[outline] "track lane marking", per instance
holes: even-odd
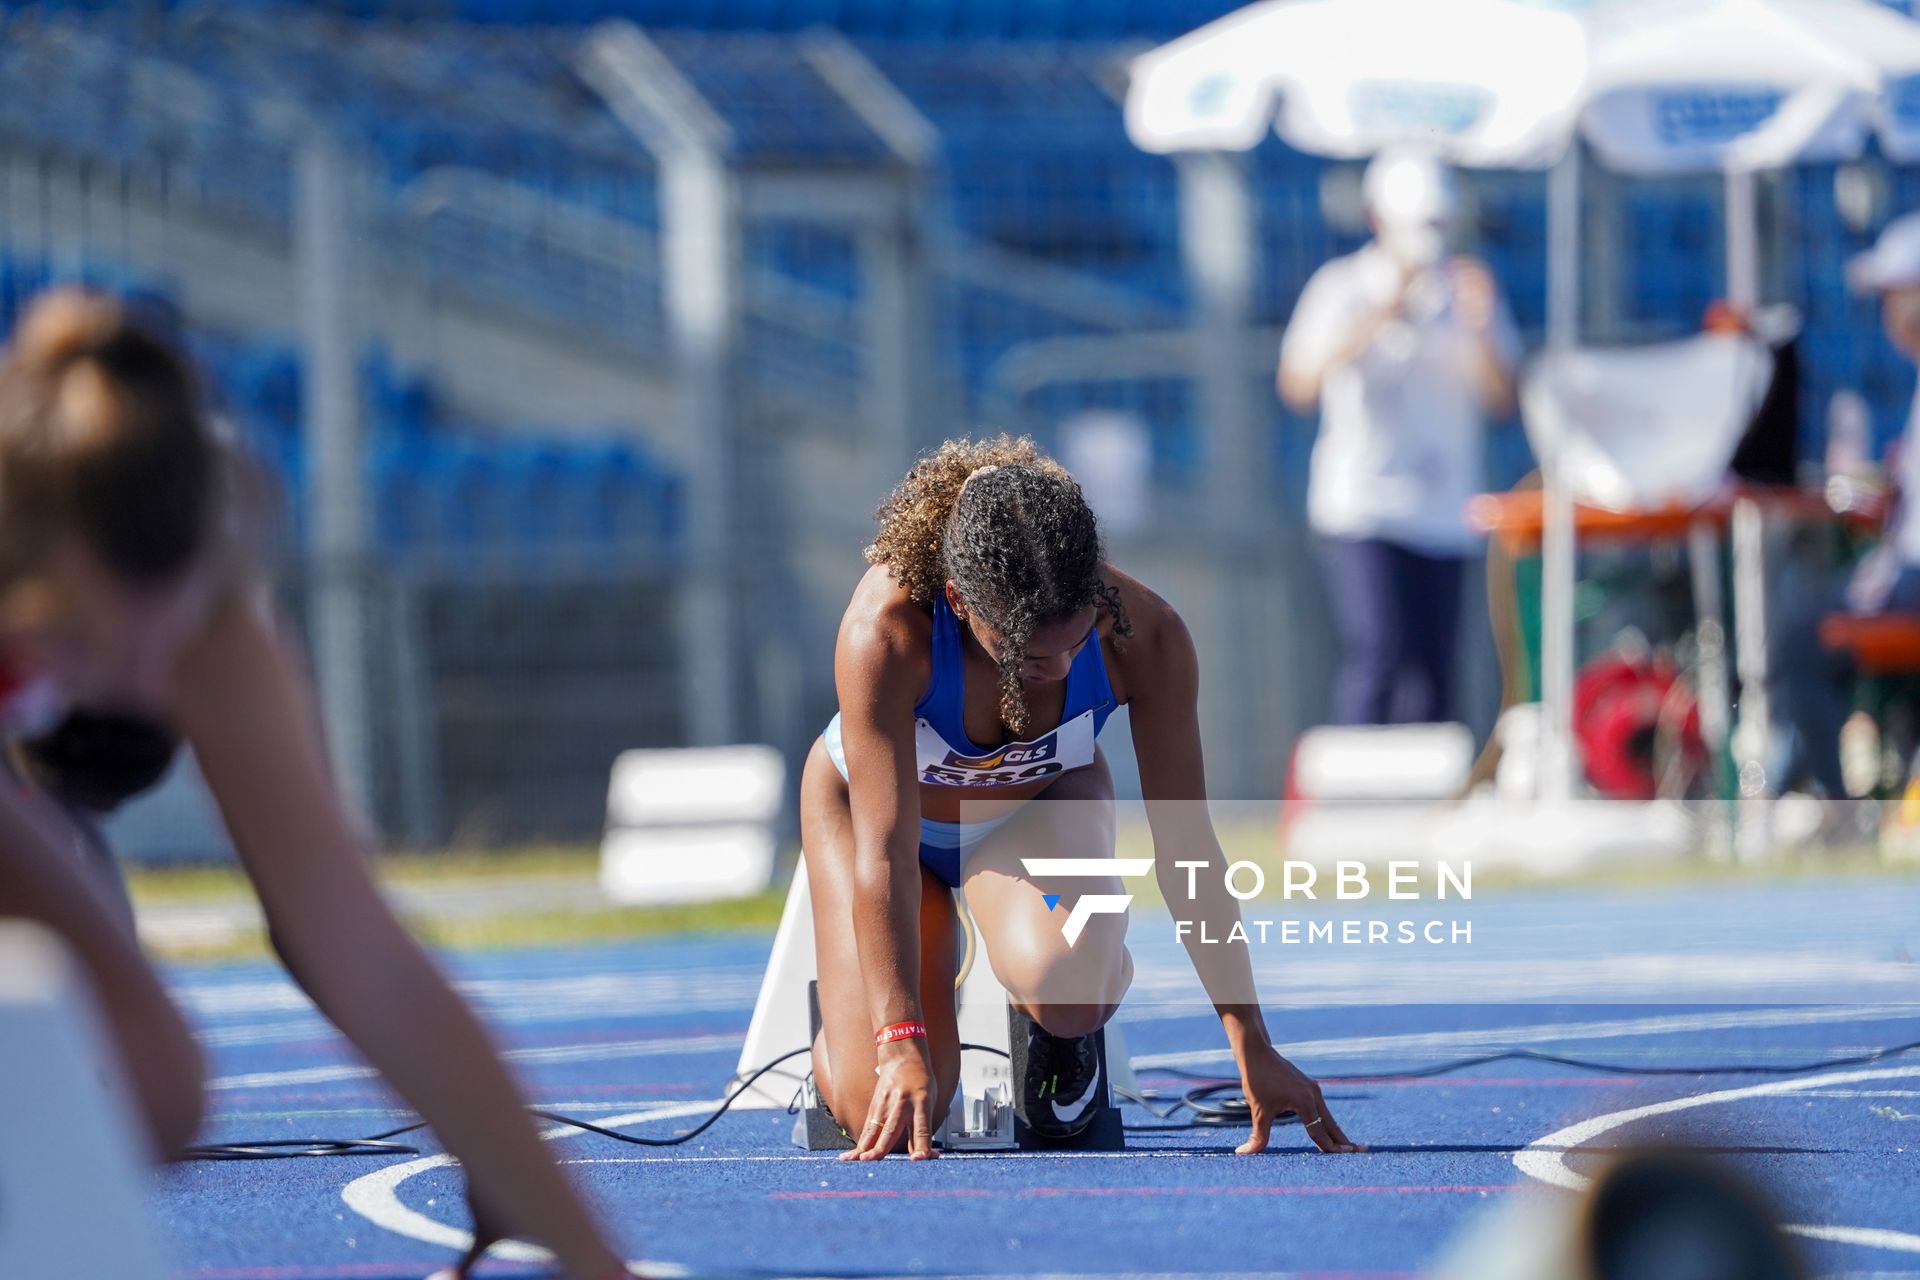
[[[1519,1190],[1519,1184],[1459,1185],[1408,1185],[1296,1186],[1270,1185],[1235,1186],[1047,1187],[1021,1187],[1016,1194],[1022,1197],[1139,1197],[1237,1195],[1248,1196],[1325,1196],[1426,1194],[1430,1193],[1487,1195]],[[1009,1193],[1003,1187],[970,1188],[816,1190],[767,1193],[770,1200],[927,1199],[1005,1199]]]
[[[1810,1025],[1838,1021],[1873,1021],[1915,1016],[1917,1005],[1889,1005],[1826,1009],[1773,1009],[1704,1015],[1607,1020],[1583,1023],[1537,1024],[1469,1031],[1331,1039],[1284,1046],[1288,1052],[1366,1052],[1390,1048],[1435,1047],[1449,1043],[1480,1043],[1529,1039],[1550,1042],[1557,1036],[1575,1040],[1741,1027]],[[340,1193],[346,1205],[375,1225],[407,1237],[462,1252],[471,1242],[470,1234],[410,1209],[399,1198],[398,1187],[414,1175],[455,1163],[451,1156],[441,1155],[398,1163],[365,1175],[347,1184]],[[704,1114],[721,1104],[719,1100],[671,1105],[598,1120],[603,1127]],[[514,1241],[495,1247],[499,1257],[520,1261],[545,1262],[551,1257],[543,1250]],[[1220,1055],[1137,1055],[1131,1060],[1137,1069]],[[541,1134],[544,1139],[584,1136],[584,1131],[557,1125]],[[584,1054],[567,1061],[591,1060]],[[1920,1253],[1920,1237],[1915,1238],[1915,1251]],[[1920,1075],[1920,1066],[1904,1073]],[[1528,1151],[1515,1155],[1516,1165]],[[1528,1148],[1535,1151],[1549,1138]],[[639,1263],[656,1269],[662,1264]],[[1842,1083],[1815,1076],[1821,1082]]]
[[[1577,1192],[1586,1190],[1592,1180],[1568,1167],[1565,1159],[1600,1136],[1637,1121],[1709,1105],[1806,1092],[1830,1086],[1920,1076],[1920,1064],[1895,1067],[1842,1071],[1796,1079],[1775,1081],[1693,1095],[1604,1114],[1569,1125],[1540,1138],[1512,1157],[1519,1172],[1548,1185]],[[1920,1234],[1890,1229],[1818,1224],[1788,1224],[1784,1230],[1809,1238],[1899,1252],[1920,1253]]]

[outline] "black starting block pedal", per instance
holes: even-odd
[[[813,1078],[810,1074],[804,1086],[802,1111],[796,1118],[792,1138],[794,1144],[810,1151],[850,1150],[854,1145],[853,1139],[821,1103]],[[819,1004],[817,980],[810,980],[807,987],[808,995],[811,1043],[817,1043],[822,1024]]]
[[[1009,1002],[1010,1079],[1013,1083],[1015,1140],[1020,1150],[1061,1150],[1118,1151],[1126,1149],[1121,1110],[1112,1102],[1104,1028],[1094,1034],[1098,1067],[1097,1095],[1090,1104],[1095,1112],[1086,1127],[1072,1137],[1056,1138],[1043,1135],[1029,1126],[1025,1113],[1026,1102],[1021,1085],[1026,1075],[1028,1042],[1033,1022]]]

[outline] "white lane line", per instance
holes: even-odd
[[[1908,1099],[1920,1097],[1920,1090],[1907,1089],[1887,1090],[1869,1090],[1835,1089],[1829,1090],[1807,1091],[1804,1096],[1809,1097],[1843,1099],[1884,1098],[1899,1098]]]
[[[1899,1252],[1920,1252],[1920,1235],[1886,1229],[1801,1224],[1787,1226],[1787,1230],[1808,1238]]]
[[[295,1040],[333,1037],[337,1034],[331,1025],[316,1013],[301,1019],[223,1027],[202,1028],[195,1032],[196,1039],[203,1045],[219,1047],[240,1047],[271,1043],[284,1043]]]
[[[1212,1151],[1121,1151],[1117,1152],[1043,1151],[942,1152],[938,1158],[946,1161],[1009,1160],[1043,1159],[1057,1161],[1086,1160],[1247,1159],[1229,1150]],[[755,1163],[789,1161],[808,1162],[830,1162],[838,1160],[838,1153],[818,1154],[796,1150],[793,1155],[727,1155],[581,1158],[560,1161],[565,1165],[603,1165],[666,1163]]]
[[[751,1007],[761,979],[761,967],[744,965],[657,972],[609,971],[561,976],[496,979],[455,979],[454,989],[492,1016],[508,1016],[519,1013],[545,1021],[563,1017],[625,1015],[648,1012],[723,1011]],[[317,1014],[314,1004],[288,977],[278,975],[243,981],[205,981],[183,974],[170,985],[177,999],[197,1016],[209,1019],[271,1013]]]
[[[405,1205],[398,1196],[399,1185],[417,1174],[457,1163],[451,1155],[440,1154],[388,1166],[351,1181],[342,1190],[343,1203],[374,1224],[402,1236],[464,1252],[473,1243],[470,1232],[440,1222]],[[647,1120],[660,1120],[706,1114],[722,1103],[719,1099],[671,1105],[612,1117],[597,1122],[610,1129]],[[493,1247],[488,1257],[543,1265],[553,1261],[549,1251],[517,1241],[505,1241]],[[636,1259],[629,1262],[652,1275],[671,1277],[692,1274],[685,1268],[663,1262]],[[582,1130],[557,1124],[540,1133],[546,1142],[584,1134]]]
[[[663,1038],[591,1044],[512,1049],[501,1055],[509,1061],[541,1063],[582,1062],[706,1052],[737,1052],[740,1044],[739,1034]],[[324,1067],[250,1073],[216,1078],[207,1084],[209,1090],[251,1089],[371,1078],[378,1074],[372,1067],[339,1065]]]
[[[1585,1191],[1591,1181],[1566,1165],[1566,1155],[1604,1134],[1640,1120],[1704,1106],[1817,1090],[1829,1086],[1920,1076],[1920,1063],[1901,1066],[1837,1072],[1797,1079],[1773,1081],[1683,1097],[1612,1112],[1575,1123],[1536,1140],[1514,1156],[1514,1164],[1525,1176],[1571,1191]],[[1886,1229],[1813,1224],[1793,1224],[1785,1229],[1809,1238],[1893,1251],[1920,1253],[1920,1234]]]
[[[1364,1054],[1427,1049],[1440,1050],[1489,1045],[1599,1039],[1745,1027],[1803,1025],[1837,1021],[1876,1021],[1920,1016],[1917,1007],[1894,1005],[1835,1010],[1760,1010],[1718,1014],[1573,1023],[1550,1023],[1472,1030],[1336,1038],[1296,1042],[1277,1047],[1289,1055]],[[583,1062],[738,1049],[739,1038],[729,1034],[508,1050],[504,1056],[515,1062]],[[210,1090],[240,1090],[364,1079],[378,1075],[371,1067],[352,1065],[331,1066],[239,1074],[216,1078],[207,1083]],[[1229,1049],[1133,1056],[1135,1070],[1230,1060]]]
[[[271,1072],[250,1073],[216,1078],[209,1081],[206,1087],[210,1091],[240,1090],[292,1085],[323,1083],[376,1077],[378,1073],[372,1067],[358,1066],[331,1066]]]
[[[1772,1008],[1683,1015],[1668,1015],[1574,1023],[1568,1022],[1372,1036],[1341,1037],[1276,1045],[1285,1055],[1356,1054],[1434,1050],[1681,1033],[1734,1028],[1788,1026],[1857,1021],[1863,1022],[1920,1018],[1920,1005],[1870,1005],[1814,1008]],[[1133,1056],[1135,1071],[1161,1066],[1184,1066],[1231,1060],[1231,1049],[1223,1048]]]

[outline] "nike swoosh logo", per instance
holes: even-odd
[[[1096,1096],[1100,1085],[1100,1064],[1096,1059],[1093,1079],[1085,1092],[1076,1102],[1064,1107],[1057,1099],[1050,1103],[1055,1117],[1066,1124],[1078,1120]]]

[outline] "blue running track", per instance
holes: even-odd
[[[1421,1275],[1468,1221],[1505,1197],[1575,1179],[1599,1157],[1553,1150],[1569,1125],[1592,1148],[1682,1139],[1706,1146],[1768,1187],[1821,1275],[1920,1275],[1920,1053],[1784,1079],[1754,1074],[1631,1078],[1536,1062],[1500,1062],[1441,1077],[1342,1083],[1341,1076],[1403,1071],[1496,1048],[1522,1047],[1628,1065],[1719,1064],[1754,1067],[1846,1056],[1920,1038],[1920,879],[1892,878],[1664,890],[1616,901],[1603,894],[1519,894],[1475,910],[1476,950],[1364,963],[1335,948],[1279,954],[1263,975],[1271,1028],[1286,1053],[1321,1078],[1343,1127],[1372,1151],[1342,1158],[1312,1154],[1297,1128],[1279,1128],[1269,1154],[1235,1157],[1236,1129],[1134,1136],[1125,1154],[973,1155],[852,1166],[789,1145],[790,1116],[767,1110],[733,1113],[690,1145],[654,1151],[579,1134],[555,1142],[632,1255],[681,1274],[1272,1274],[1353,1278]],[[705,1113],[734,1068],[770,944],[760,936],[705,936],[643,943],[445,957],[507,1046],[537,1104],[648,1135],[667,1135]],[[457,1171],[428,1158],[334,1158],[186,1165],[159,1174],[158,1201],[185,1280],[415,1280],[451,1260],[465,1218]],[[180,967],[169,976],[200,1028],[215,1068],[207,1140],[364,1136],[404,1123],[408,1117],[273,965]],[[1142,914],[1131,931],[1141,979],[1120,1021],[1144,1087],[1184,1087],[1169,1071],[1230,1069],[1216,1019],[1178,992],[1192,978],[1163,918]],[[1675,960],[1706,985],[1657,999]],[[487,1264],[488,1277],[544,1275],[535,1262],[505,1258]],[[1780,974],[1825,975],[1818,987],[1759,981]],[[1666,1101],[1675,1107],[1637,1120],[1619,1115]],[[1728,922],[1705,937],[1700,920]]]

